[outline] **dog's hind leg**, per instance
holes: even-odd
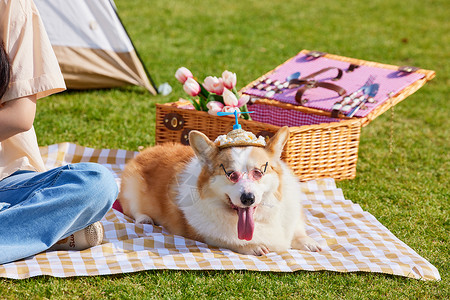
[[[123,176],[122,181],[121,192],[119,196],[120,202],[122,206],[124,213],[134,219],[136,223],[141,224],[149,224],[156,225],[154,221],[148,214],[149,213],[145,211],[145,207],[141,207],[147,202],[144,198],[147,193],[145,186],[146,186],[143,178],[139,176]]]
[[[147,215],[143,214],[137,214],[134,216],[136,223],[141,224],[147,224],[156,225],[152,218]]]

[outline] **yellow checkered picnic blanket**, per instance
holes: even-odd
[[[309,252],[294,250],[272,253],[261,257],[238,254],[226,249],[215,248],[199,242],[172,235],[160,227],[145,224],[137,225],[129,218],[112,208],[102,220],[105,231],[104,244],[82,251],[64,251],[44,252],[20,261],[0,265],[0,277],[19,279],[42,275],[48,275],[58,277],[87,276],[113,274],[155,269],[194,270],[241,270],[287,272],[302,270],[314,271],[325,270],[340,272],[355,272],[359,271],[391,274],[426,280],[440,280],[440,275],[436,268],[397,238],[368,212],[363,211],[359,205],[345,199],[341,189],[337,188],[333,179],[322,179],[301,183],[306,217],[307,233],[316,240],[327,245],[322,252]],[[40,148],[48,168],[76,162],[95,162],[105,165],[114,173],[119,185],[121,172],[127,160],[133,157],[138,153],[124,150],[95,149],[83,147],[68,142]]]

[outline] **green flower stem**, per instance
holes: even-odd
[[[199,95],[198,93],[199,99],[199,108],[201,108],[197,110],[206,111],[208,111],[207,104],[209,101],[208,99],[210,95],[210,92],[209,92],[204,88],[202,84],[199,83],[201,89]]]
[[[252,120],[251,116],[249,115],[251,114],[241,114],[242,117],[247,120]],[[248,112],[247,104],[244,105],[240,108],[241,112]]]

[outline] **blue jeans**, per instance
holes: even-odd
[[[10,262],[30,256],[46,250],[58,241],[76,232],[101,219],[111,207],[118,194],[118,188],[111,172],[103,166],[93,163],[79,163],[56,168],[45,172],[19,171],[0,181],[0,264]]]

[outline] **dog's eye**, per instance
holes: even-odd
[[[257,169],[254,169],[250,171],[249,176],[252,180],[256,181],[260,180],[263,176],[264,174],[261,170]]]
[[[229,172],[228,175],[229,180],[235,183],[238,182],[241,176],[242,175],[238,172]]]

